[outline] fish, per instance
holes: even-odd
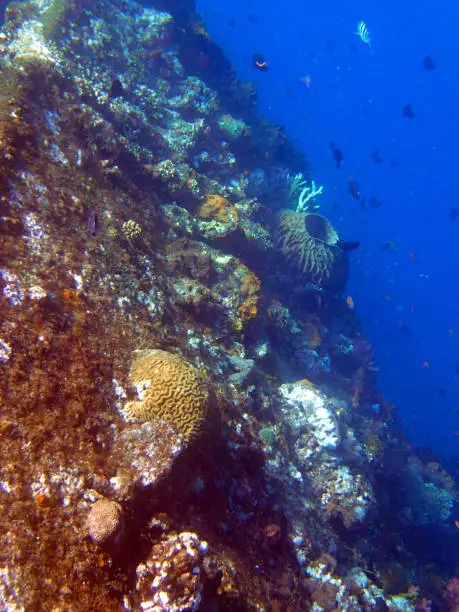
[[[357,30],[355,34],[359,36],[363,43],[369,45],[367,46],[371,47],[371,42],[372,42],[370,33],[367,26],[364,21],[360,21],[357,27]]]
[[[348,295],[345,299],[345,301],[349,309],[353,310],[355,305],[354,302],[353,297]]]
[[[263,72],[265,72],[269,71],[269,66],[263,55],[258,53],[255,53],[252,58],[252,63],[253,67]]]
[[[411,327],[405,323],[401,322],[400,323],[400,329],[402,332],[403,333],[409,336],[413,336],[414,334],[414,333]]]
[[[427,71],[432,71],[436,69],[436,65],[435,62],[431,56],[427,56],[423,59],[422,64],[423,68]]]
[[[260,22],[260,16],[255,13],[249,13],[247,16],[247,20],[250,22],[248,23],[257,24]]]
[[[441,396],[445,396],[446,394],[446,389],[444,388],[439,388],[438,391],[438,395]]]
[[[343,251],[349,252],[355,250],[359,248],[361,243],[360,241],[345,241],[341,240],[338,244]]]
[[[410,250],[409,255],[410,258],[413,264],[417,263],[417,257],[415,253],[416,252],[411,251]]]
[[[452,220],[458,219],[457,218],[459,214],[459,209],[456,207],[455,207],[451,209],[449,214],[451,219]]]
[[[343,158],[343,154],[341,150],[336,145],[332,140],[329,144],[330,149],[333,153],[333,158],[335,162],[336,167],[339,169],[341,165]]]
[[[415,114],[413,108],[411,104],[407,104],[403,106],[402,110],[402,114],[405,118],[409,118],[411,119],[415,118],[416,115]]]
[[[299,82],[309,88],[312,86],[312,80],[310,74],[305,74],[307,75],[302,76],[299,78]]]
[[[359,200],[360,196],[360,191],[359,184],[354,180],[350,180],[348,184],[348,192],[352,199],[355,200]]]
[[[86,223],[86,227],[88,234],[94,237],[96,236],[98,229],[98,218],[97,214],[93,211],[89,210],[87,213]]]
[[[376,150],[372,152],[370,156],[374,163],[379,164],[380,164],[383,162],[383,158],[379,149],[376,149]]]
[[[370,207],[374,209],[378,208],[383,205],[384,201],[380,199],[375,196],[374,196],[369,199],[369,203]]]
[[[109,98],[113,99],[124,96],[124,90],[123,86],[121,82],[118,78],[116,78],[112,81],[109,93]]]
[[[430,362],[427,360],[426,359],[423,363],[423,366],[426,368],[430,368]]]
[[[398,251],[399,249],[398,244],[394,241],[393,240],[389,240],[382,246],[381,251],[384,251],[390,248],[390,249],[394,251]]]

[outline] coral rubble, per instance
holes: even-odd
[[[358,320],[341,299],[349,263],[336,230],[323,216],[291,210],[276,215],[291,197],[292,178],[308,166],[281,129],[257,115],[253,84],[240,83],[187,0],[145,6],[123,0],[34,0],[9,4],[0,38],[0,191],[0,406],[0,503],[0,608],[7,610],[274,610],[428,610],[429,599],[457,606],[457,585],[449,570],[456,563],[455,482],[439,464],[412,449],[394,428],[395,413],[377,388],[377,366],[371,348],[361,334]],[[433,533],[441,543],[442,559],[430,557],[424,544]]]

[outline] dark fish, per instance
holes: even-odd
[[[250,23],[255,24],[259,23],[260,21],[260,19],[258,15],[254,13],[250,13],[247,15],[247,19]]]
[[[265,72],[269,70],[269,66],[263,55],[257,53],[253,55],[252,60],[252,65],[258,70]]]
[[[343,154],[341,150],[337,147],[333,141],[332,140],[329,144],[330,149],[333,153],[333,158],[335,162],[336,167],[339,169],[341,165],[343,158]]]
[[[115,78],[112,82],[110,89],[109,96],[109,98],[115,98],[122,97],[124,94],[124,90],[123,86],[121,82],[118,78]]]
[[[451,219],[451,220],[455,220],[458,216],[459,215],[459,211],[457,207],[455,207],[451,209],[449,214]]]
[[[374,196],[369,199],[369,204],[371,208],[376,209],[383,205],[384,201]]]
[[[345,251],[348,252],[355,250],[360,247],[360,241],[345,241],[341,240],[339,243],[340,248]]]
[[[92,211],[89,211],[87,215],[86,227],[87,231],[91,236],[95,237],[97,233],[98,227],[98,218],[96,213]]]
[[[414,333],[411,327],[404,323],[401,323],[400,328],[402,332],[403,333],[409,336],[413,336],[414,334]]]
[[[237,23],[235,19],[229,19],[229,21],[228,22],[231,27],[234,27],[236,24]]]
[[[366,198],[362,198],[361,203],[361,208],[364,209],[365,207],[366,202]]]
[[[446,389],[442,388],[441,387],[438,391],[438,395],[441,396],[445,396],[446,394]]]
[[[403,106],[402,110],[402,114],[405,118],[409,118],[412,119],[416,116],[412,107],[411,104],[407,104]]]
[[[435,62],[431,56],[426,56],[423,61],[422,63],[423,67],[426,71],[432,71],[436,69],[436,65]]]
[[[380,164],[383,162],[383,158],[379,149],[377,149],[373,151],[370,156],[374,163],[379,164]]]
[[[350,180],[348,184],[348,192],[352,199],[355,200],[359,200],[360,195],[360,191],[359,184],[354,180]]]

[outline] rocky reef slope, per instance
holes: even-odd
[[[304,212],[290,211],[297,172],[308,173],[306,160],[290,145],[281,129],[257,116],[254,86],[239,82],[190,6],[146,7],[125,1],[39,0],[9,4],[0,40],[0,137],[1,141],[0,258],[0,456],[0,603],[6,610],[306,610],[429,609],[415,584],[422,582],[429,596],[441,598],[443,573],[439,566],[426,575],[417,545],[435,533],[449,543],[455,483],[435,461],[422,459],[393,431],[394,412],[377,391],[377,367],[354,313],[339,296],[349,263],[337,233],[328,246],[320,237],[303,244]],[[333,262],[339,261],[339,278],[334,285]],[[283,215],[281,246],[278,240],[279,214]],[[331,225],[315,214],[314,225]]]

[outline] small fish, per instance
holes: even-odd
[[[409,336],[413,336],[414,334],[412,328],[405,323],[401,322],[400,325],[401,332]]]
[[[257,14],[253,13],[249,13],[247,16],[247,20],[250,22],[248,23],[257,24],[260,22],[260,18]]]
[[[363,43],[369,45],[367,46],[371,47],[371,36],[367,26],[364,21],[360,21],[357,27],[357,30],[355,34],[359,36]]]
[[[354,309],[354,305],[355,306],[353,298],[351,296],[347,296],[345,299],[345,301],[350,310]]]
[[[412,262],[412,263],[416,264],[417,262],[417,257],[415,253],[416,252],[411,251],[410,253],[409,251],[409,256]]]
[[[407,104],[403,106],[402,111],[402,115],[406,118],[412,119],[416,116],[414,112],[413,108],[411,104]]]
[[[312,79],[309,73],[299,78],[299,82],[307,87],[307,88],[311,88],[312,84]]]
[[[442,388],[439,388],[438,391],[438,395],[441,396],[445,396],[446,394],[446,389]]]
[[[429,367],[430,369],[430,362],[427,360],[426,359],[423,363],[423,366],[428,369]]]
[[[384,251],[390,248],[392,250],[396,252],[398,252],[399,248],[397,243],[395,241],[391,240],[390,240],[386,242],[381,249],[381,251]]]
[[[109,98],[113,99],[124,96],[124,90],[123,86],[121,82],[118,78],[115,78],[112,82],[109,93]]]
[[[380,164],[383,162],[383,158],[379,149],[377,149],[373,151],[370,156],[374,163],[379,164]]]
[[[426,56],[423,61],[422,64],[423,68],[427,71],[432,71],[436,69],[436,65],[435,62],[431,56]]]
[[[269,71],[269,66],[263,55],[257,53],[253,55],[252,59],[252,63],[253,67],[263,72],[265,72]]]
[[[96,213],[92,211],[88,211],[87,216],[86,223],[86,227],[88,234],[94,237],[96,236],[98,228],[98,218]]]
[[[349,252],[358,249],[360,246],[360,241],[341,241],[340,240],[339,245],[343,251]]]
[[[348,184],[348,192],[352,199],[357,201],[360,197],[360,191],[359,184],[354,180],[350,180]]]
[[[452,220],[458,219],[457,218],[459,214],[459,209],[456,207],[455,207],[451,209],[449,214],[451,219]]]
[[[341,150],[336,145],[332,140],[329,144],[330,149],[333,153],[333,158],[335,162],[336,167],[339,169],[341,165],[343,158],[343,154]]]
[[[371,208],[376,209],[383,205],[384,201],[374,196],[369,199],[369,204]]]
[[[231,27],[234,27],[237,23],[237,22],[233,17],[231,20],[230,18],[228,22]]]

